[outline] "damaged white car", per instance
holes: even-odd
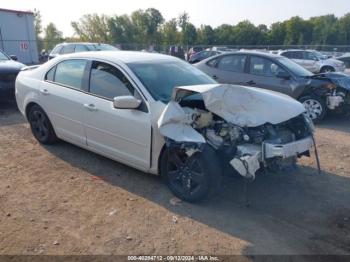
[[[247,179],[254,179],[259,170],[278,170],[295,165],[297,158],[309,155],[314,142],[312,121],[305,117],[303,105],[289,97],[275,92],[249,87],[219,84],[192,66],[176,58],[162,55],[133,52],[91,52],[74,54],[53,59],[41,66],[28,68],[22,71],[16,79],[16,96],[18,107],[28,120],[35,138],[43,144],[51,144],[60,139],[64,140],[146,172],[163,175],[173,193],[180,198],[189,201],[196,201],[208,196],[219,188],[222,173],[238,174]]]

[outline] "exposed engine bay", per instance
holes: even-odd
[[[325,97],[326,101],[326,105],[329,110],[333,110],[346,111],[350,108],[350,80],[349,76],[342,73],[324,73],[322,74],[318,74],[311,77],[313,81],[312,83],[317,86],[321,86],[324,88],[315,90],[314,91],[318,96]],[[319,83],[315,82],[318,81]]]
[[[218,154],[223,166],[229,166],[245,178],[254,179],[257,171],[261,168],[273,170],[278,170],[295,165],[297,158],[304,156],[311,156],[309,151],[313,144],[312,134],[313,130],[313,122],[303,115],[303,107],[293,100],[282,95],[283,107],[285,112],[271,113],[269,121],[269,110],[284,110],[281,108],[275,108],[268,105],[271,99],[280,99],[281,95],[268,91],[262,91],[251,88],[226,85],[216,85],[211,88],[207,87],[203,89],[199,86],[198,91],[203,95],[203,101],[197,97],[191,98],[196,87],[180,87],[178,93],[173,95],[174,101],[170,101],[158,122],[158,127],[165,138],[168,147],[176,147],[190,155],[201,150],[204,144],[210,145]],[[191,88],[190,92],[185,95],[184,88]],[[238,100],[247,102],[242,105],[238,104]],[[280,117],[284,115],[285,120],[280,121]],[[266,120],[260,121],[264,118],[261,114],[265,115]],[[237,89],[241,96],[237,97]],[[254,111],[254,107],[258,107],[258,111]],[[292,107],[296,103],[296,108]],[[293,109],[287,112],[289,108]]]

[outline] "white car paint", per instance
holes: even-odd
[[[171,108],[172,102],[167,105],[160,101],[156,101],[132,71],[128,68],[127,63],[133,63],[143,61],[179,61],[179,59],[164,55],[134,52],[90,52],[61,56],[52,60],[37,68],[28,69],[20,73],[16,82],[16,98],[19,109],[26,116],[27,106],[31,103],[35,103],[42,107],[48,116],[58,137],[81,147],[105,156],[146,172],[158,174],[158,162],[165,142],[161,127],[167,113],[167,109]],[[238,86],[214,84],[215,85],[205,85],[189,86],[174,88],[172,100],[175,100],[192,92],[201,93],[208,110],[220,116],[229,122],[248,127],[253,127],[269,122],[273,124],[282,122],[301,114],[305,108],[298,102],[286,96],[270,91]],[[73,88],[45,80],[46,73],[52,68],[64,60],[79,59],[104,62],[118,68],[135,88],[135,94],[145,105],[146,110],[124,109],[119,109],[114,106],[114,101],[91,94],[86,91]],[[187,110],[178,106],[179,112],[179,122],[183,121],[181,110]],[[274,103],[274,110],[269,109]],[[204,138],[200,141],[205,142]]]
[[[104,52],[94,52],[65,55],[51,60],[39,67],[25,70],[18,76],[16,84],[16,99],[20,112],[26,116],[25,110],[30,103],[35,103],[41,106],[47,114],[53,126],[57,136],[61,139],[146,172],[158,174],[158,158],[165,141],[157,130],[156,121],[166,105],[161,102],[155,101],[135,75],[124,63],[142,59],[177,59],[168,56],[153,54],[142,54],[135,52]],[[80,59],[95,60],[108,63],[121,69],[131,81],[148,108],[148,113],[129,109],[114,109],[113,102],[70,88],[63,88],[58,84],[45,81],[45,75],[53,66],[67,59]],[[92,103],[96,110],[88,108]],[[124,124],[115,124],[120,122]]]

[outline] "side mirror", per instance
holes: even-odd
[[[18,59],[16,55],[10,55],[10,58],[15,61],[19,60]]]
[[[141,102],[141,100],[139,100],[132,96],[118,96],[120,97],[115,97],[113,100],[113,106],[118,109],[136,109],[140,106]]]
[[[284,71],[278,71],[276,75],[277,78],[285,79],[286,80],[290,79],[290,74],[288,72]]]

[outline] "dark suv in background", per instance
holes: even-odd
[[[48,60],[60,55],[74,53],[80,52],[95,51],[116,51],[120,49],[108,44],[98,43],[63,43],[55,46],[55,47],[50,53],[48,57]]]
[[[226,53],[198,62],[195,66],[213,78],[220,83],[236,84],[267,89],[286,94],[298,100],[303,103],[306,109],[306,114],[315,121],[323,119],[328,110],[336,110],[349,111],[350,99],[350,78],[344,74],[340,73],[326,73],[315,75],[291,60],[285,57],[268,53],[256,52],[236,52],[232,53]]]
[[[0,50],[0,102],[4,102],[12,100],[14,100],[15,96],[15,81],[18,74],[25,65],[21,63],[16,61],[18,57],[14,56],[9,56],[4,53]]]

